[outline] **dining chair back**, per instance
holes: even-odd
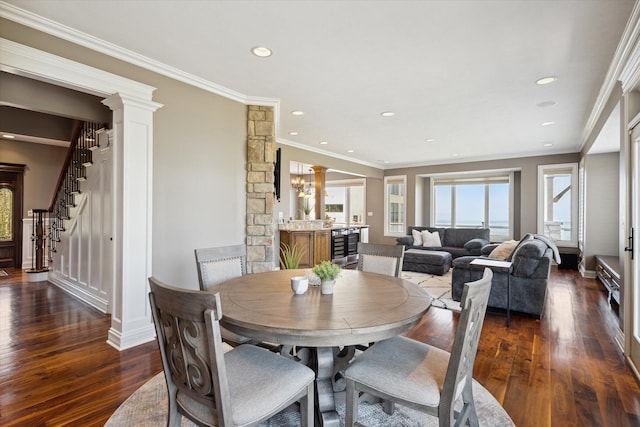
[[[451,353],[421,342],[401,336],[378,342],[354,360],[344,373],[347,388],[345,426],[353,426],[358,416],[358,396],[362,391],[379,397],[388,402],[402,404],[431,414],[438,417],[440,426],[464,425],[469,421],[470,426],[478,426],[478,421],[473,398],[472,386],[473,382],[472,373],[491,287],[492,271],[486,267],[482,278],[478,281],[466,283],[463,291],[462,308]],[[454,404],[459,400],[463,401],[460,411],[454,411]],[[397,358],[402,355],[401,361]]]
[[[314,381],[314,372],[306,366],[252,345],[242,345],[224,353],[219,322],[222,316],[219,294],[215,293],[182,289],[167,286],[151,276],[149,297],[168,391],[169,410],[168,426],[180,426],[183,415],[198,425],[211,426],[253,426],[271,417],[293,403],[299,402],[302,422],[306,426],[313,423]]]
[[[214,289],[220,284],[226,281],[246,274],[246,248],[243,244],[229,246],[194,249],[200,289],[204,291]],[[224,340],[232,345],[247,343],[258,344],[249,338],[239,335],[222,327],[222,335]]]
[[[209,290],[223,282],[246,274],[246,245],[233,245],[229,246],[195,249],[195,254],[200,290]]]
[[[402,271],[403,258],[405,249],[404,245],[393,245],[375,244],[359,242],[357,246],[358,260],[357,269],[361,271],[383,274],[390,276],[399,277]]]

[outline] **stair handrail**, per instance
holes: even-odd
[[[49,207],[48,212],[53,212],[56,204],[59,192],[63,184],[70,165],[72,161],[75,150],[81,133],[84,125],[84,121],[78,121],[71,140],[62,169],[57,182],[51,203]]]

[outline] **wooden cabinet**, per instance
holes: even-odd
[[[280,245],[286,244],[290,246],[296,246],[304,251],[298,268],[310,268],[324,260],[331,260],[331,230],[280,230]]]
[[[331,230],[322,230],[320,231],[314,231],[314,264],[317,264],[325,260],[331,260]]]

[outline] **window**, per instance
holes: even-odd
[[[353,180],[326,181],[325,209],[326,215],[336,219],[336,223],[353,224],[364,224],[365,198],[364,199],[365,189],[365,179],[357,179]]]
[[[432,224],[437,227],[464,228],[490,228],[491,240],[498,241],[511,239],[513,235],[513,204],[512,187],[513,175],[510,171],[472,176],[468,175],[450,175],[438,177],[432,177]]]
[[[538,167],[538,233],[551,238],[560,246],[577,246],[578,210],[578,166],[575,162],[570,164],[542,165]]]
[[[406,231],[406,176],[390,176],[384,178],[385,198],[385,206],[384,210],[385,218],[385,227],[384,232],[385,236],[403,236]]]
[[[13,191],[9,188],[0,188],[0,241],[11,241],[13,238]]]

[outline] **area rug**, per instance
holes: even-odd
[[[104,427],[153,427],[166,425],[167,407],[166,386],[163,373],[160,373],[143,385],[126,400],[114,413],[106,423]],[[400,405],[396,405],[396,410],[393,415],[387,415],[382,409],[381,404],[373,404],[361,403],[359,409],[359,422],[371,427],[425,427],[438,426],[438,419],[428,415]],[[481,426],[494,427],[515,426],[509,416],[491,394],[479,384],[474,381],[473,387],[477,412]],[[293,409],[286,409],[259,426],[261,427],[279,427],[300,426],[300,421],[299,413]],[[341,426],[344,426],[344,404],[339,404],[336,409],[340,417]],[[183,417],[181,427],[189,427],[196,426],[192,422]]]
[[[435,307],[457,311],[461,311],[460,303],[452,299],[451,294],[452,270],[449,270],[445,275],[441,276],[426,273],[422,273],[407,271],[403,271],[401,277],[418,285],[424,289],[433,299],[432,306]]]
[[[0,270],[0,277],[5,276],[9,276],[9,274],[4,270]]]

